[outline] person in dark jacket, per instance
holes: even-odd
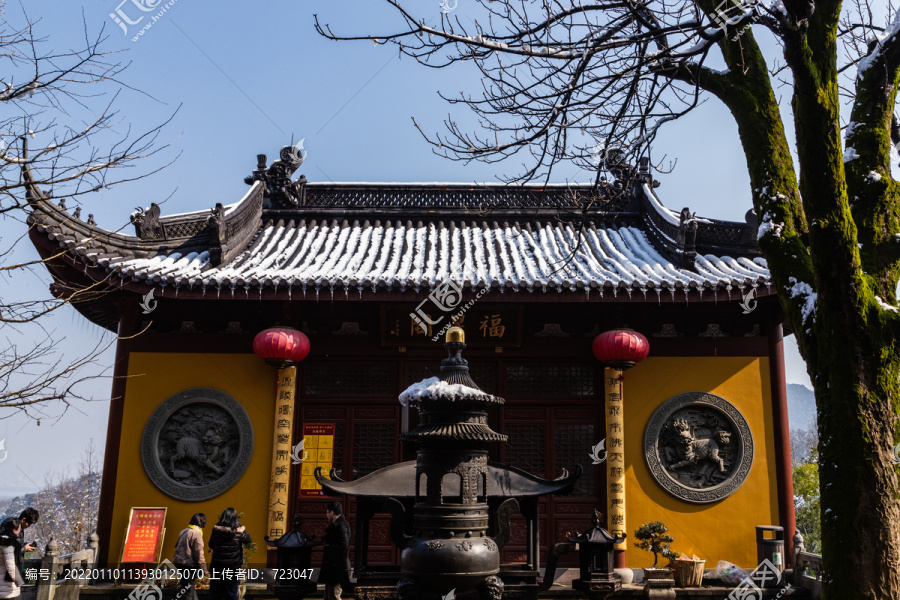
[[[206,515],[202,513],[196,513],[192,517],[187,528],[181,531],[177,539],[173,561],[176,568],[184,573],[186,577],[182,578],[181,585],[186,591],[183,597],[187,600],[197,600],[197,594],[195,588],[196,580],[201,573],[208,574],[204,553],[203,530],[207,522]]]
[[[212,572],[210,583],[209,600],[237,600],[240,581],[234,571],[242,567],[243,561],[243,545],[252,543],[251,537],[240,523],[237,511],[229,507],[222,514],[219,521],[214,527],[210,537],[208,546],[213,554],[209,565]]]
[[[40,518],[38,511],[32,507],[28,507],[21,512],[18,518],[20,525],[18,553],[16,559],[16,563],[20,570],[20,574],[24,579],[24,555],[37,549],[37,542],[31,542],[26,543],[24,539],[26,530],[38,522]]]
[[[342,507],[340,502],[334,501],[328,504],[326,511],[326,516],[329,522],[322,540],[324,547],[323,559],[318,582],[325,585],[324,600],[341,600],[341,593],[346,587],[349,593],[350,582],[349,567],[350,529],[349,525],[342,515]]]

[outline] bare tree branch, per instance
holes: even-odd
[[[121,88],[132,89],[121,77],[128,65],[103,47],[106,37],[103,29],[92,35],[85,22],[81,47],[60,52],[52,49],[48,39],[37,34],[37,24],[23,11],[17,14],[0,13],[0,104],[6,108],[0,119],[0,218],[25,224],[32,202],[67,202],[73,219],[80,219],[80,201],[85,195],[145,177],[170,164],[142,170],[138,168],[167,147],[158,137],[171,118],[146,132],[134,134],[114,108]],[[0,351],[0,419],[22,412],[38,419],[61,415],[77,400],[88,400],[83,384],[105,372],[98,359],[112,342],[100,342],[80,354],[74,361],[63,359],[59,351],[62,338],[46,328],[45,319],[67,306],[79,307],[94,302],[112,289],[107,281],[54,282],[55,296],[34,297],[21,293],[21,278],[39,273],[35,266],[67,260],[64,249],[39,259],[20,243],[24,235],[0,244],[0,276],[5,278],[0,300],[0,326],[4,328],[5,345]]]
[[[344,36],[316,19],[317,32],[332,40],[365,40],[391,44],[426,67],[473,65],[482,85],[478,92],[443,97],[449,104],[469,109],[472,121],[449,115],[442,131],[430,135],[419,122],[413,122],[436,153],[453,160],[495,162],[521,157],[521,171],[502,177],[509,182],[549,179],[554,169],[567,162],[595,172],[596,193],[577,199],[578,210],[558,216],[578,232],[592,212],[615,210],[601,191],[629,185],[627,164],[651,159],[651,143],[664,125],[700,107],[709,95],[722,102],[734,116],[748,168],[754,207],[759,219],[758,243],[767,260],[787,323],[795,335],[817,394],[823,504],[831,512],[822,524],[826,596],[854,600],[900,597],[900,509],[895,500],[900,483],[892,454],[900,435],[900,352],[900,308],[896,292],[900,273],[900,184],[892,177],[890,151],[900,138],[895,112],[900,78],[900,15],[894,1],[780,0],[765,6],[751,0],[603,0],[596,2],[549,0],[471,0],[432,27],[401,0],[383,0],[395,27]],[[796,143],[793,153],[775,87],[789,88]],[[784,67],[767,58],[753,34],[760,30],[771,33],[783,53]],[[843,128],[840,109],[852,108],[851,123]],[[574,251],[557,269],[577,268]]]

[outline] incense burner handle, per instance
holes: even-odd
[[[404,533],[405,524],[407,516],[405,508],[401,502],[395,498],[389,497],[384,502],[384,510],[391,515],[390,535],[395,545],[400,549],[405,548],[413,537]]]
[[[496,534],[493,539],[499,550],[503,548],[509,540],[511,530],[509,521],[511,516],[516,512],[520,512],[520,507],[518,501],[514,498],[509,498],[500,504],[495,515],[495,528]]]
[[[556,572],[558,561],[560,556],[568,554],[571,548],[568,542],[554,544],[550,551],[543,581],[539,586],[539,590],[545,591],[550,589],[555,579]]]

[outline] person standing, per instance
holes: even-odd
[[[342,506],[340,502],[333,501],[328,504],[326,511],[326,517],[329,523],[322,541],[324,548],[323,559],[318,582],[325,585],[324,600],[341,600],[341,594],[346,587],[349,592],[350,575],[349,570],[350,528],[342,513]]]
[[[22,528],[20,520],[9,517],[0,524],[0,599],[14,598],[20,595],[21,587],[24,583],[20,570],[20,566],[17,564],[20,553],[19,535]]]
[[[237,511],[230,507],[225,509],[210,536],[209,545],[212,555],[210,562],[211,573],[209,600],[237,600],[240,581],[234,570],[241,568],[243,561],[243,545],[252,543],[251,537],[240,523]]]
[[[195,588],[196,581],[201,574],[208,574],[204,551],[203,530],[207,521],[205,514],[197,513],[191,517],[188,527],[180,532],[176,543],[173,563],[178,570],[185,572],[186,576],[181,581],[182,588],[188,590],[184,596],[187,600],[197,600],[197,594]]]
[[[38,522],[40,518],[38,511],[32,507],[27,507],[20,514],[18,519],[21,526],[18,535],[18,553],[16,559],[16,563],[19,569],[21,577],[24,578],[24,555],[37,549],[37,542],[24,542],[25,530]]]

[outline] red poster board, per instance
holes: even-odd
[[[120,562],[125,563],[157,563],[165,531],[166,508],[141,508],[135,507],[131,510]]]
[[[323,475],[327,478],[333,465],[333,459],[335,424],[331,423],[303,423],[304,460],[301,465],[301,474],[300,497],[316,497],[324,495],[320,485],[314,476],[316,467],[321,467]]]

